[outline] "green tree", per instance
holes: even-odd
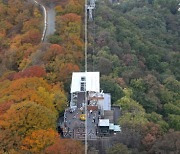
[[[53,44],[60,44],[62,41],[61,37],[58,35],[51,35],[48,37],[48,41]]]
[[[146,114],[146,117],[148,120],[149,121],[159,125],[160,127],[162,132],[166,133],[168,131],[169,127],[168,123],[164,120],[162,115],[155,113],[157,112],[151,112],[153,113]]]
[[[180,131],[180,115],[169,114],[168,117],[168,122],[171,128],[172,128],[177,131]]]
[[[178,101],[174,102],[176,103],[168,103],[164,105],[164,109],[166,114],[173,114],[180,115],[180,102]]]
[[[128,146],[119,143],[114,145],[108,150],[108,152],[106,153],[111,154],[131,154],[131,151],[126,147]]]
[[[113,103],[115,102],[123,96],[123,92],[121,87],[114,81],[111,79],[107,77],[106,79],[106,77],[102,77],[101,80],[101,89],[105,91],[103,92],[110,93],[111,95],[112,103]]]
[[[125,95],[125,96],[120,99],[115,103],[120,106],[122,110],[122,115],[119,120],[120,124],[122,127],[128,125],[131,127],[133,127],[137,125],[142,125],[148,122],[147,121],[147,120],[145,116],[145,111],[143,107],[137,102],[131,98],[132,94],[132,91],[129,89],[125,89],[123,90]]]

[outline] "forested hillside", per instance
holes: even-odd
[[[119,0],[118,3],[111,3],[107,0],[97,1],[97,7],[95,13],[95,23],[91,22],[89,26],[89,37],[88,60],[90,70],[97,70],[101,72],[101,88],[106,92],[110,92],[112,96],[112,101],[113,105],[121,106],[122,110],[122,115],[119,122],[122,128],[122,132],[115,143],[119,143],[108,151],[115,154],[118,150],[129,148],[129,152],[133,152],[137,153],[144,152],[154,153],[157,152],[168,153],[171,151],[178,153],[179,148],[180,126],[180,74],[179,70],[180,66],[180,12],[178,12],[178,0]]]
[[[0,0],[0,153],[20,154],[21,153],[45,153],[49,154],[56,153],[71,153],[80,154],[84,152],[82,142],[60,138],[57,129],[57,122],[59,115],[63,114],[64,110],[67,106],[67,91],[64,90],[69,88],[69,83],[72,71],[79,71],[83,57],[83,35],[82,31],[83,2],[78,0],[60,1],[40,0],[37,2],[41,3],[47,7],[53,3],[57,15],[56,30],[55,34],[49,37],[47,42],[41,42],[42,33],[44,25],[42,8],[38,5],[34,5],[34,0]]]
[[[180,135],[180,74],[179,70],[180,66],[180,12],[178,12],[178,0],[115,0],[115,3],[110,3],[109,0],[96,0],[97,6],[94,14],[95,20],[88,22],[88,71],[100,71],[101,75],[101,88],[106,92],[111,93],[112,99],[112,105],[117,105],[121,107],[121,115],[119,122],[122,132],[110,141],[114,145],[106,152],[111,154],[124,153],[132,153],[136,154],[145,153],[178,153],[180,145],[179,139]],[[84,44],[83,40],[84,36],[83,28],[84,8],[84,0],[38,0],[47,7],[53,3],[56,14],[56,31],[53,35],[49,36],[47,42],[41,42],[41,38],[43,29],[43,13],[40,7],[34,4],[33,0],[0,0],[0,153],[8,153],[12,154],[27,153],[45,153],[50,154],[62,152],[63,154],[70,153],[79,154],[84,153],[84,148],[81,142],[68,139],[64,139],[60,138],[57,129],[57,120],[67,106],[67,100],[70,85],[71,73],[74,71],[83,71],[84,55]]]

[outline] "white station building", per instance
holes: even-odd
[[[85,101],[85,96],[84,94],[86,90],[88,94],[87,96],[88,98],[88,105],[94,106],[98,106],[98,109],[102,109],[101,110],[103,114],[104,110],[111,110],[111,95],[107,93],[103,93],[103,91],[100,92],[100,73],[98,72],[74,72],[72,76],[71,91],[71,98],[70,107],[72,108],[83,107],[85,104],[84,99]]]
[[[91,91],[96,92],[100,92],[100,78],[99,80],[100,73],[98,72],[74,72],[72,75],[71,92],[72,93],[78,92]]]
[[[111,95],[108,93],[103,93],[102,89],[101,91],[100,88],[100,73],[98,72],[73,72],[72,76],[71,89],[71,95],[70,108],[75,110],[78,108],[83,108],[85,105],[85,92],[87,92],[87,99],[88,109],[91,110],[95,109],[99,111],[100,111],[101,117],[99,120],[98,126],[103,130],[118,132],[121,130],[119,125],[115,125],[114,123],[113,116],[113,112],[111,108]]]

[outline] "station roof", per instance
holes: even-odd
[[[109,130],[114,130],[114,125],[115,124],[111,123],[109,125]]]
[[[101,127],[106,126],[104,127],[108,126],[109,128],[109,119],[99,119],[99,126]]]
[[[120,132],[121,130],[120,125],[114,125],[114,131],[116,132]]]
[[[71,93],[77,92],[81,92],[81,83],[83,82],[82,79],[83,78],[86,80],[84,81],[86,86],[84,87],[86,87],[86,91],[89,91],[100,92],[100,79],[99,81],[100,73],[98,72],[73,72],[72,76],[71,89]]]
[[[109,130],[113,130],[115,132],[120,132],[121,130],[120,125],[115,125],[112,123],[110,123],[109,126]]]

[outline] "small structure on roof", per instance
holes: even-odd
[[[97,124],[101,127],[109,127],[109,119],[99,119],[99,124]]]
[[[109,124],[109,119],[99,119],[99,125],[98,123],[99,129],[99,134],[105,136],[105,135],[109,135],[109,128],[110,122]]]
[[[120,125],[114,125],[114,131],[116,132],[120,132],[121,130],[121,129]]]

